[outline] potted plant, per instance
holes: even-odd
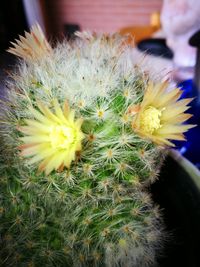
[[[181,89],[170,90],[169,83],[153,79],[131,60],[129,48],[124,45],[124,41],[118,36],[99,35],[88,33],[77,33],[78,39],[72,43],[64,42],[53,49],[44,36],[37,24],[8,51],[24,59],[20,63],[8,82],[8,96],[3,106],[1,140],[1,265],[8,266],[117,266],[154,266],[166,235],[159,209],[154,203],[146,187],[157,179],[168,148],[174,145],[172,140],[184,140],[184,133],[195,125],[181,124],[192,116],[186,112],[191,99],[180,100]]]

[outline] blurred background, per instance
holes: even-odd
[[[10,0],[1,2],[0,21],[1,46],[7,44],[15,34],[21,32],[36,21],[40,24],[42,28],[46,30],[48,37],[57,38],[61,38],[68,32],[72,32],[78,28],[82,30],[87,30],[109,32],[115,32],[124,27],[135,25],[139,25],[146,26],[150,24],[150,18],[153,12],[160,12],[163,1],[161,0],[122,0],[124,1],[118,0]]]

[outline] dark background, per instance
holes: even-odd
[[[0,6],[0,50],[2,51],[8,48],[9,44],[9,42],[17,38],[18,34],[23,34],[24,30],[27,30],[27,24],[24,12],[23,5],[21,0],[7,0],[5,1],[1,1]]]

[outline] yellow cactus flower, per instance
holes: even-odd
[[[170,140],[185,140],[183,133],[189,129],[195,126],[190,124],[181,124],[192,116],[191,114],[183,113],[189,108],[188,104],[193,100],[191,98],[185,99],[179,99],[182,93],[182,91],[178,88],[171,91],[167,90],[168,85],[167,82],[154,84],[150,82],[147,87],[144,96],[143,100],[140,105],[131,106],[128,110],[128,113],[133,115],[132,127],[134,131],[138,133],[141,137],[150,139],[155,143],[162,146],[175,146]]]
[[[66,101],[62,110],[57,100],[54,100],[54,108],[55,112],[53,112],[46,106],[42,103],[38,101],[37,103],[39,111],[31,107],[30,110],[35,119],[26,119],[25,121],[26,125],[18,128],[25,135],[19,139],[24,143],[18,148],[21,150],[21,156],[28,157],[29,165],[40,161],[39,170],[44,171],[47,175],[53,170],[63,169],[65,165],[68,169],[72,161],[75,160],[76,152],[81,150],[81,142],[85,135],[81,132],[82,119],[80,118],[75,121],[74,116],[76,111],[70,110]]]
[[[50,45],[46,39],[39,25],[37,24],[31,28],[31,33],[25,32],[25,37],[21,36],[19,36],[19,40],[16,40],[16,43],[11,42],[11,43],[14,47],[9,48],[7,51],[24,59],[25,60],[36,60],[41,58],[51,53],[52,49]]]

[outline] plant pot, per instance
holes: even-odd
[[[175,151],[172,151],[166,160],[161,170],[160,177],[151,187],[151,190],[154,201],[159,204],[161,209],[162,209],[164,222],[166,226],[167,237],[169,236],[168,240],[164,243],[164,248],[161,255],[158,260],[159,266],[164,267],[174,266],[187,267],[196,267],[200,266],[199,240],[200,240],[200,172],[187,160]]]

